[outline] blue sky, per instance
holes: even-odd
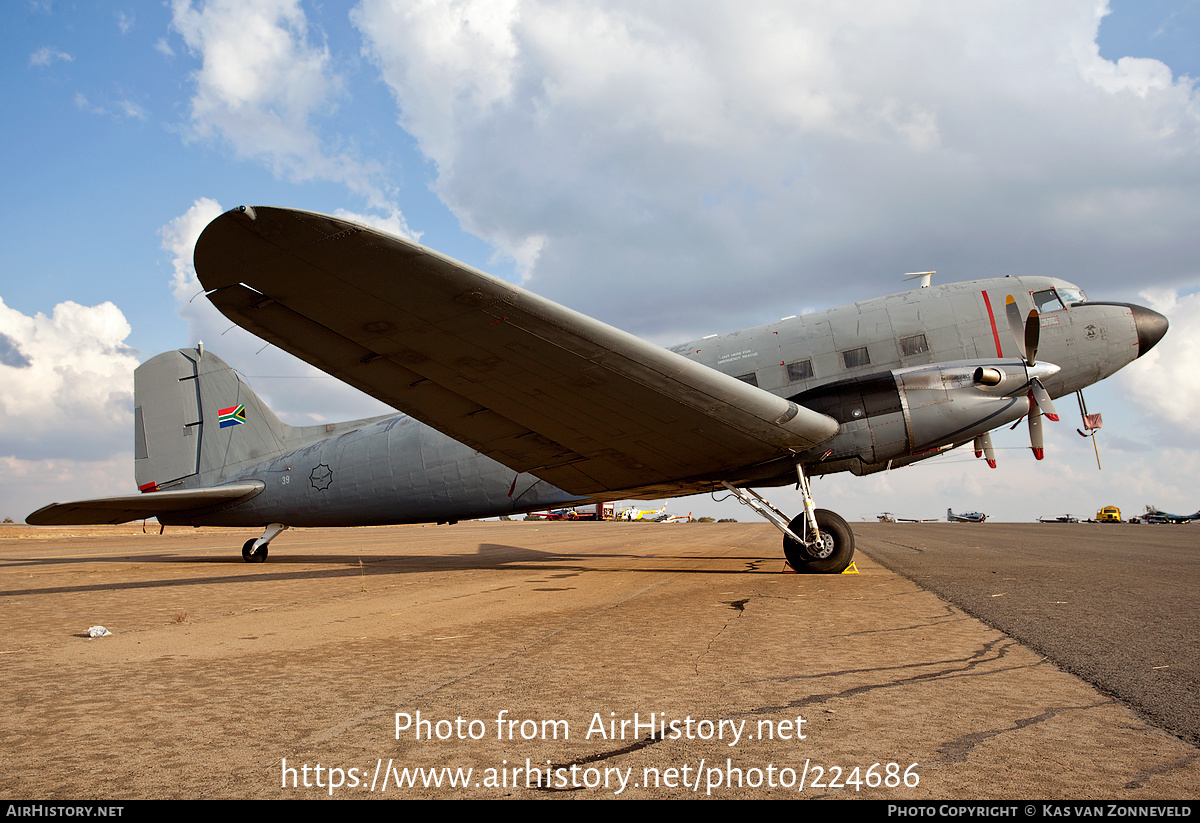
[[[1016,273],[1063,276],[1099,299],[1136,301],[1167,313],[1173,328],[1155,353],[1088,393],[1089,405],[1105,414],[1099,473],[1089,444],[1074,435],[1074,414],[1048,433],[1048,459],[1034,463],[1019,431],[997,436],[1002,462],[997,472],[958,454],[883,476],[819,480],[817,502],[854,520],[885,510],[927,517],[966,507],[1016,521],[1066,511],[1086,516],[1105,503],[1196,510],[1199,379],[1192,366],[1200,339],[1200,98],[1200,2],[993,2],[948,9],[934,2],[844,4],[499,2],[317,4],[296,0],[86,4],[15,0],[0,9],[6,47],[0,55],[3,274],[0,289],[0,515],[19,519],[49,501],[132,492],[132,368],[158,352],[204,339],[289,421],[299,423],[375,413],[379,405],[294,362],[219,318],[203,301],[190,271],[190,245],[208,218],[239,204],[271,204],[344,214],[385,227],[663,345],[901,290],[904,271],[936,269],[941,282]],[[670,508],[751,519],[743,509],[692,498]],[[784,508],[797,508],[794,495],[783,489],[771,494]]]

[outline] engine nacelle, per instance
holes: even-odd
[[[963,442],[998,427],[1015,421],[1029,412],[1029,389],[1032,378],[1044,379],[1058,372],[1060,367],[1044,362],[1031,367],[1020,361],[994,362],[958,361],[947,363],[894,370],[893,374],[901,397],[910,439],[910,449],[915,453],[950,444]]]
[[[1058,372],[1060,367],[1043,362],[1031,367],[1020,361],[998,361],[993,359],[957,361],[898,369],[828,384],[790,398],[801,405],[834,417],[840,424],[839,432],[832,441],[822,444],[815,471],[832,470],[839,461],[852,460],[855,465],[839,465],[860,474],[884,468],[890,460],[903,465],[909,458],[947,446],[970,441],[977,435],[1017,420],[1029,412],[1030,379],[1044,379]]]

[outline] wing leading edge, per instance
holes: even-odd
[[[248,206],[221,215],[206,228],[195,247],[195,267],[212,303],[233,321],[266,340],[517,471],[529,471],[571,494],[591,495],[737,476],[746,469],[814,446],[837,433],[836,421],[538,296],[412,242],[341,219],[308,212]]]

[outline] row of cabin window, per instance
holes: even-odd
[[[925,335],[921,333],[898,339],[901,356],[906,357],[927,353],[929,348]],[[789,384],[814,377],[811,359],[806,359],[785,364]],[[870,357],[867,347],[860,347],[841,352],[844,368],[851,369],[870,365]],[[756,373],[752,372],[738,376],[736,378],[756,387],[758,383]]]

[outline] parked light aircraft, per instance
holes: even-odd
[[[987,517],[986,513],[974,512],[970,512],[954,514],[951,509],[947,509],[947,522],[961,522],[982,523],[986,521]]]
[[[654,510],[643,510],[636,507],[630,507],[621,511],[616,518],[623,521],[656,521],[661,517],[666,516],[666,503],[660,509]]]
[[[900,517],[891,512],[884,512],[876,516],[879,522],[890,523],[917,523],[932,522],[937,520],[937,518],[910,518]]]
[[[1143,518],[1148,523],[1170,523],[1175,524],[1186,523],[1200,519],[1200,511],[1193,514],[1184,515],[1180,515],[1163,512],[1158,510],[1152,506],[1148,506],[1147,511]]]
[[[1137,305],[1089,301],[1076,286],[1053,278],[1016,276],[922,288],[663,349],[414,243],[340,218],[280,208],[241,207],[214,219],[197,241],[194,265],[210,301],[236,324],[398,409],[402,413],[322,426],[283,425],[226,363],[200,346],[155,356],[135,370],[135,478],[141,494],[53,504],[28,516],[29,524],[113,523],[154,516],[162,523],[266,528],[242,547],[246,561],[265,561],[269,543],[288,526],[335,526],[454,521],[617,499],[660,499],[726,488],[780,529],[788,562],[799,571],[840,572],[851,563],[855,539],[844,519],[813,504],[809,477],[843,470],[862,475],[910,464],[969,442],[995,462],[988,431],[1027,416],[1034,453],[1040,460],[1042,416],[1055,417],[1052,400],[1101,380],[1148,351],[1167,331],[1166,317]],[[753,490],[794,483],[802,490],[804,511],[790,519]]]

